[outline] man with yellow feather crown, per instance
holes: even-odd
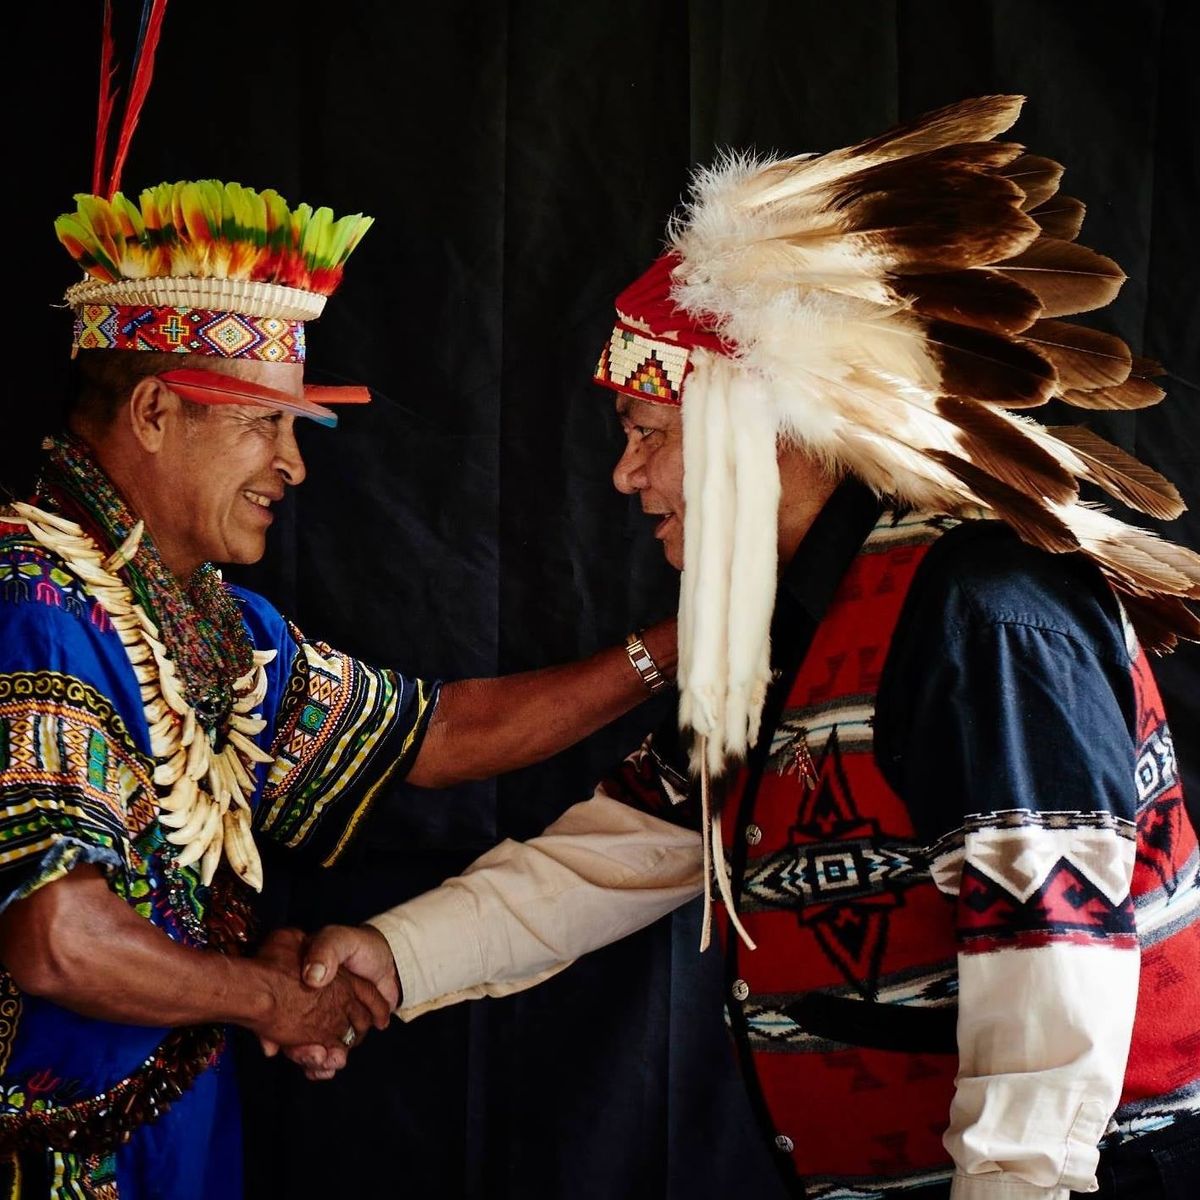
[[[699,173],[663,256],[616,300],[618,319],[596,374],[613,391],[627,441],[613,480],[652,516],[667,559],[680,570],[678,720],[687,754],[675,763],[673,728],[660,730],[586,800],[528,844],[504,843],[438,889],[356,927],[323,930],[307,952],[314,979],[341,963],[402,988],[401,1017],[460,999],[528,987],[621,932],[630,895],[652,916],[687,891],[681,844],[647,841],[642,869],[614,882],[602,864],[621,822],[613,801],[690,826],[704,856],[705,946],[715,890],[726,909],[727,1013],[749,1093],[784,1178],[796,1194],[824,1200],[1063,1200],[1075,1192],[1143,1199],[1200,1195],[1200,865],[1164,712],[1146,655],[1200,635],[1187,601],[1200,595],[1200,558],[1108,513],[1084,488],[1161,519],[1183,510],[1171,483],[1082,426],[1046,427],[1028,414],[1055,397],[1080,409],[1137,409],[1160,401],[1156,365],[1135,357],[1121,339],[1062,318],[1105,306],[1125,279],[1116,263],[1076,243],[1084,206],[1058,193],[1061,166],[999,138],[1016,120],[1023,98],[999,95],[961,102],[855,146],[816,156],[762,160],[734,155]],[[337,1068],[341,1055],[294,1051],[315,1075]]]
[[[306,637],[259,595],[226,585],[213,562],[252,563],[262,555],[275,504],[305,476],[293,429],[297,415],[335,424],[330,403],[368,399],[366,390],[304,387],[304,321],[318,316],[370,219],[288,204],[275,192],[206,180],[161,184],[132,200],[118,191],[125,154],[146,92],[166,4],[147,3],[123,121],[106,171],[115,64],[107,4],[93,189],[55,223],[60,239],[87,274],[65,297],[74,315],[75,394],[66,431],[48,440],[35,495],[0,509],[0,1188],[2,1196],[231,1198],[241,1194],[240,1120],[224,1026],[242,1024],[270,1046],[300,1043],[348,1047],[388,1020],[395,997],[344,971],[327,993],[301,983],[297,933],[274,935],[255,958],[239,955],[251,940],[248,890],[263,886],[256,836],[328,865],[336,861],[389,776],[432,787],[511,770],[556,752],[632,707],[664,683],[676,656],[673,619],[578,664],[498,679],[427,683],[364,664]]]

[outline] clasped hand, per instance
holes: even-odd
[[[385,1029],[400,998],[400,986],[390,949],[382,935],[372,928],[331,926],[310,938],[298,929],[278,929],[266,938],[255,960],[265,970],[272,999],[269,1013],[254,1029],[268,1057],[281,1051],[305,1070],[306,1077],[315,1080],[331,1078],[346,1062],[350,1047],[358,1045],[371,1028]]]

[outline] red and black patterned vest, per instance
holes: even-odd
[[[740,918],[759,949],[749,953],[726,928],[728,1011],[750,1094],[782,1157],[790,1160],[809,1197],[850,1197],[948,1179],[953,1166],[942,1143],[954,1090],[957,959],[955,902],[935,887],[909,809],[884,779],[873,757],[873,718],[880,677],[908,591],[923,557],[949,524],[913,516],[894,525],[885,513],[851,563],[795,675],[768,743],[757,747],[762,771],[746,771],[725,800],[723,826]],[[1195,1107],[1200,1100],[1200,1006],[1194,975],[1200,948],[1195,836],[1189,826],[1161,700],[1143,653],[1130,636],[1137,744],[1138,854],[1132,889],[1142,953],[1141,989],[1125,1088],[1116,1117],[1124,1132],[1136,1132],[1141,1115]]]
[[[740,918],[759,948],[751,954],[726,937],[730,967],[728,1004],[738,1042],[751,1054],[747,1079],[776,1132],[776,1147],[791,1160],[813,1195],[828,1183],[932,1180],[950,1175],[948,1156],[942,1145],[957,1062],[953,1049],[955,942],[954,905],[934,887],[905,805],[886,783],[873,758],[872,718],[880,674],[912,579],[927,550],[947,526],[914,519],[892,526],[890,517],[878,523],[845,574],[790,688],[756,793],[748,804],[740,781],[725,801],[725,838],[734,866]],[[930,1047],[927,1053],[864,1046],[872,1040]],[[903,1019],[901,1029],[879,1028],[893,1012]]]
[[[930,547],[953,522],[883,516],[852,559],[807,648],[794,645],[795,678],[780,677],[764,714],[764,730],[743,773],[724,798],[723,826],[738,910],[758,949],[751,953],[726,933],[727,1010],[749,1095],[775,1144],[785,1176],[801,1180],[809,1200],[850,1200],[949,1179],[953,1166],[943,1146],[957,1071],[958,952],[978,951],[980,925],[1013,924],[1004,945],[1075,939],[1093,916],[1100,934],[1126,929],[1083,888],[1072,890],[1067,863],[1052,885],[1025,899],[994,885],[987,913],[937,889],[929,871],[940,844],[925,844],[933,827],[917,796],[901,800],[875,763],[876,694],[907,596]],[[1141,964],[1138,1004],[1122,1095],[1103,1144],[1115,1143],[1200,1109],[1200,850],[1187,817],[1169,729],[1147,658],[1126,626],[1124,651],[1113,650],[1128,666],[1129,762],[1136,786],[1136,859],[1130,895],[1121,907],[1134,916]],[[674,820],[696,821],[699,799],[674,767],[670,730],[644,743],[603,786],[610,794]],[[953,842],[956,830],[932,834]]]

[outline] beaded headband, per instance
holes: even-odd
[[[680,259],[669,253],[661,257],[616,298],[617,321],[594,372],[595,381],[620,393],[649,402],[677,406],[681,405],[683,385],[692,367],[692,351],[698,347],[729,355],[733,350],[731,344],[716,334],[710,326],[677,306],[672,297],[672,273]]]
[[[344,262],[372,222],[359,214],[335,220],[330,209],[299,205],[293,210],[274,190],[259,192],[236,183],[202,180],[162,184],[142,192],[136,206],[118,191],[109,201],[92,194],[76,195],[77,212],[61,214],[54,224],[59,239],[88,277],[67,290],[65,300],[75,313],[73,351],[96,349],[143,350],[247,359],[276,363],[304,363],[304,320],[319,317],[327,297],[341,282]]]

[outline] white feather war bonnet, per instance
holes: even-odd
[[[1164,394],[1148,377],[1161,372],[1115,336],[1061,320],[1111,303],[1126,276],[1114,262],[1074,242],[1085,210],[1078,200],[1058,195],[1061,165],[996,138],[1015,122],[1024,98],[1000,94],[959,102],[852,147],[817,155],[761,160],[731,154],[695,176],[688,205],[668,229],[668,252],[616,300],[618,321],[596,371],[597,381],[641,400],[682,406],[685,474],[684,568],[680,600],[680,724],[694,731],[693,770],[717,775],[755,743],[770,671],[769,628],[777,581],[778,439],[788,440],[898,502],[927,511],[1004,520],[1026,541],[1053,553],[1082,552],[1099,564],[1147,648],[1168,651],[1179,637],[1200,641],[1200,622],[1184,601],[1200,597],[1200,557],[1079,499],[1082,481],[1155,518],[1172,519],[1185,508],[1176,489],[1163,477],[1082,426],[1047,428],[1023,413],[1056,398],[1081,409],[1137,409],[1157,403]]]

